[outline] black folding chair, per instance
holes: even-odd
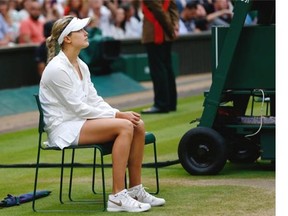
[[[50,147],[42,145],[42,137],[45,132],[44,127],[45,125],[43,117],[43,112],[39,98],[38,94],[34,95],[37,105],[39,112],[39,120],[38,131],[39,135],[38,140],[38,145],[36,166],[35,175],[34,188],[33,192],[34,196],[32,197],[36,197],[37,186],[38,182],[38,176],[39,168],[41,168],[40,160],[40,156],[41,150],[55,150],[62,151],[62,154],[60,168],[61,169],[60,176],[60,188],[59,197],[60,203],[64,204],[62,197],[63,192],[63,188],[64,168],[67,167],[67,164],[64,163],[65,159],[65,154],[66,150],[72,150],[71,158],[71,162],[68,166],[70,169],[70,173],[69,186],[68,197],[70,201],[73,201],[72,196],[72,191],[73,173],[75,165],[75,149],[86,149],[90,148],[94,150],[94,155],[92,167],[93,167],[92,174],[92,193],[97,194],[95,187],[96,179],[95,180],[96,172],[96,154],[98,150],[100,154],[100,164],[102,180],[102,191],[104,210],[106,210],[106,206],[107,204],[106,199],[105,176],[104,168],[105,168],[104,160],[104,156],[112,153],[113,142],[102,144],[98,144],[80,145],[74,146],[72,145],[61,150],[60,148],[56,147]],[[155,192],[151,192],[151,194],[159,194],[159,185],[158,166],[157,162],[156,141],[154,134],[150,132],[146,132],[145,139],[145,145],[153,144],[154,157],[154,161],[156,184],[156,188]],[[39,211],[36,208],[36,199],[33,199],[32,206],[33,211]],[[127,184],[126,180],[125,182],[126,186]]]

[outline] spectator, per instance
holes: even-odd
[[[97,23],[97,27],[102,30],[103,29],[107,26],[108,26],[110,21],[111,13],[108,8],[104,6],[103,1],[104,0],[90,0],[90,9],[89,16],[93,18],[95,21],[93,22]]]
[[[89,16],[90,2],[90,0],[67,0],[67,3],[64,8],[64,15],[71,15],[75,16],[79,18],[85,18]]]
[[[127,2],[120,5],[120,7],[124,10],[125,14],[125,19],[122,25],[125,33],[125,37],[141,37],[142,33],[142,21],[138,21],[135,16],[135,10],[131,3],[129,2]]]
[[[229,15],[232,16],[232,13],[230,9],[224,9],[215,11],[208,14],[206,12],[204,5],[206,4],[206,7],[208,3],[201,3],[199,0],[192,0],[188,2],[180,15],[179,30],[179,34],[184,34],[190,32],[198,32],[203,31],[210,30],[213,25],[230,25],[224,21],[220,21],[220,18],[225,15]]]
[[[11,18],[13,24],[15,36],[15,43],[18,43],[19,31],[20,23],[23,18],[21,16],[21,12],[20,14],[21,8],[21,3],[17,0],[10,0],[9,3],[9,14]],[[28,11],[27,13],[27,18],[28,16]]]
[[[42,4],[42,15],[44,16],[45,20],[45,22],[54,21],[60,18],[61,16],[61,14],[58,8],[57,0],[44,0]]]
[[[79,18],[80,16],[80,15],[79,11],[75,9],[71,9],[71,11],[70,9],[67,15],[69,15]]]
[[[79,17],[81,18],[85,18],[89,17],[90,5],[90,0],[83,0],[82,2],[82,6],[79,12]]]
[[[230,0],[212,0],[212,3],[208,3],[204,4],[205,9],[208,15],[212,14],[213,15],[210,19],[211,26],[212,25],[228,25],[231,23],[233,15],[233,6]]]
[[[47,62],[47,50],[46,41],[44,41],[36,48],[35,55],[35,59],[37,66],[37,70],[39,77],[41,77]],[[51,32],[53,24],[55,21],[56,20],[52,20],[47,22],[44,24],[44,37],[47,38],[51,35]]]
[[[114,19],[110,19],[110,21],[108,25],[104,28],[102,30],[102,35],[105,37],[112,37],[116,39],[123,39],[125,36],[125,10],[124,12],[123,8],[118,8],[117,7],[116,12]]]
[[[123,9],[122,8],[118,8],[115,3],[109,1],[97,0],[91,0],[91,7],[90,16],[93,17],[93,23],[97,23],[97,27],[101,30],[102,34],[102,36],[107,37],[112,37],[116,39],[120,39],[124,38],[125,34],[124,29],[125,13]]]
[[[83,0],[67,0],[67,3],[64,9],[64,15],[70,15],[72,10],[72,12],[77,14],[77,18],[78,17],[80,16],[80,12],[83,5]]]
[[[20,25],[19,39],[19,43],[34,43],[39,44],[45,40],[44,34],[43,31],[43,27],[44,23],[43,22],[39,20],[39,18],[41,14],[41,4],[37,1],[33,1],[30,6],[29,13],[29,17],[21,22]]]
[[[0,15],[0,46],[7,46],[9,44],[10,40],[10,35],[8,30],[8,26],[5,20],[1,14]]]
[[[175,1],[168,0],[158,1],[143,0],[143,11],[144,15],[142,41],[147,52],[151,78],[153,83],[154,97],[154,103],[152,107],[142,110],[142,114],[167,113],[171,111],[176,111],[177,107],[177,92],[174,72],[173,72],[171,52],[172,41],[178,36],[178,29],[179,17],[177,7]]]
[[[185,0],[176,0],[176,3],[179,14],[182,12],[185,7],[187,3],[187,1]]]
[[[20,9],[18,14],[20,22],[23,20],[28,18],[29,16],[29,11],[30,5],[33,0],[22,0],[20,4]]]
[[[143,16],[144,16],[142,11],[141,2],[143,1],[139,0],[132,0],[131,3],[134,9],[134,16],[138,21],[142,23],[143,21]]]
[[[0,15],[2,15],[1,22],[2,23],[1,25],[3,29],[3,30],[2,29],[4,35],[9,35],[6,37],[7,36],[3,37],[6,38],[4,41],[6,40],[6,42],[3,43],[7,46],[10,42],[11,44],[15,42],[18,34],[16,26],[14,24],[9,12],[9,0],[0,0]],[[7,31],[5,30],[4,29],[7,29]]]
[[[180,14],[179,25],[179,34],[185,34],[191,32],[198,32],[203,30],[203,27],[199,24],[203,25],[203,23],[206,18],[206,13],[205,9],[202,4],[201,5],[199,1],[191,1],[187,3]],[[205,22],[204,26],[206,24]]]

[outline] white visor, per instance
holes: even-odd
[[[90,20],[89,16],[88,18],[81,19],[74,17],[70,22],[65,28],[60,35],[58,39],[58,44],[61,45],[63,43],[64,37],[68,35],[72,32],[74,31],[78,31],[82,29],[86,26],[87,26]]]

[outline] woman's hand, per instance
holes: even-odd
[[[131,121],[135,128],[137,126],[141,118],[141,115],[138,113],[132,111],[128,111],[126,112],[117,112],[116,114],[116,118],[120,118],[129,120],[130,121]]]

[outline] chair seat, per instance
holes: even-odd
[[[96,148],[100,151],[101,151],[103,155],[108,155],[112,153],[113,142],[106,142],[108,143],[98,144],[90,144],[76,145],[72,145],[64,148],[65,150],[72,149],[79,149],[92,148]],[[42,144],[41,148],[44,150],[57,150],[61,151],[62,149],[58,148],[60,147],[52,146],[43,146]]]
[[[68,147],[65,148],[65,150],[68,149],[79,149],[92,148],[96,148],[101,151],[103,155],[108,155],[112,153],[113,143],[114,142],[106,142],[108,143],[98,144],[92,144],[76,145],[72,145]],[[153,133],[149,132],[145,132],[145,145],[152,144],[156,141],[155,135]],[[42,149],[45,150],[61,150],[59,147],[51,146],[52,147],[42,145]]]
[[[154,134],[150,132],[146,132],[145,135],[145,145],[148,144],[154,143],[156,140],[155,135]]]

